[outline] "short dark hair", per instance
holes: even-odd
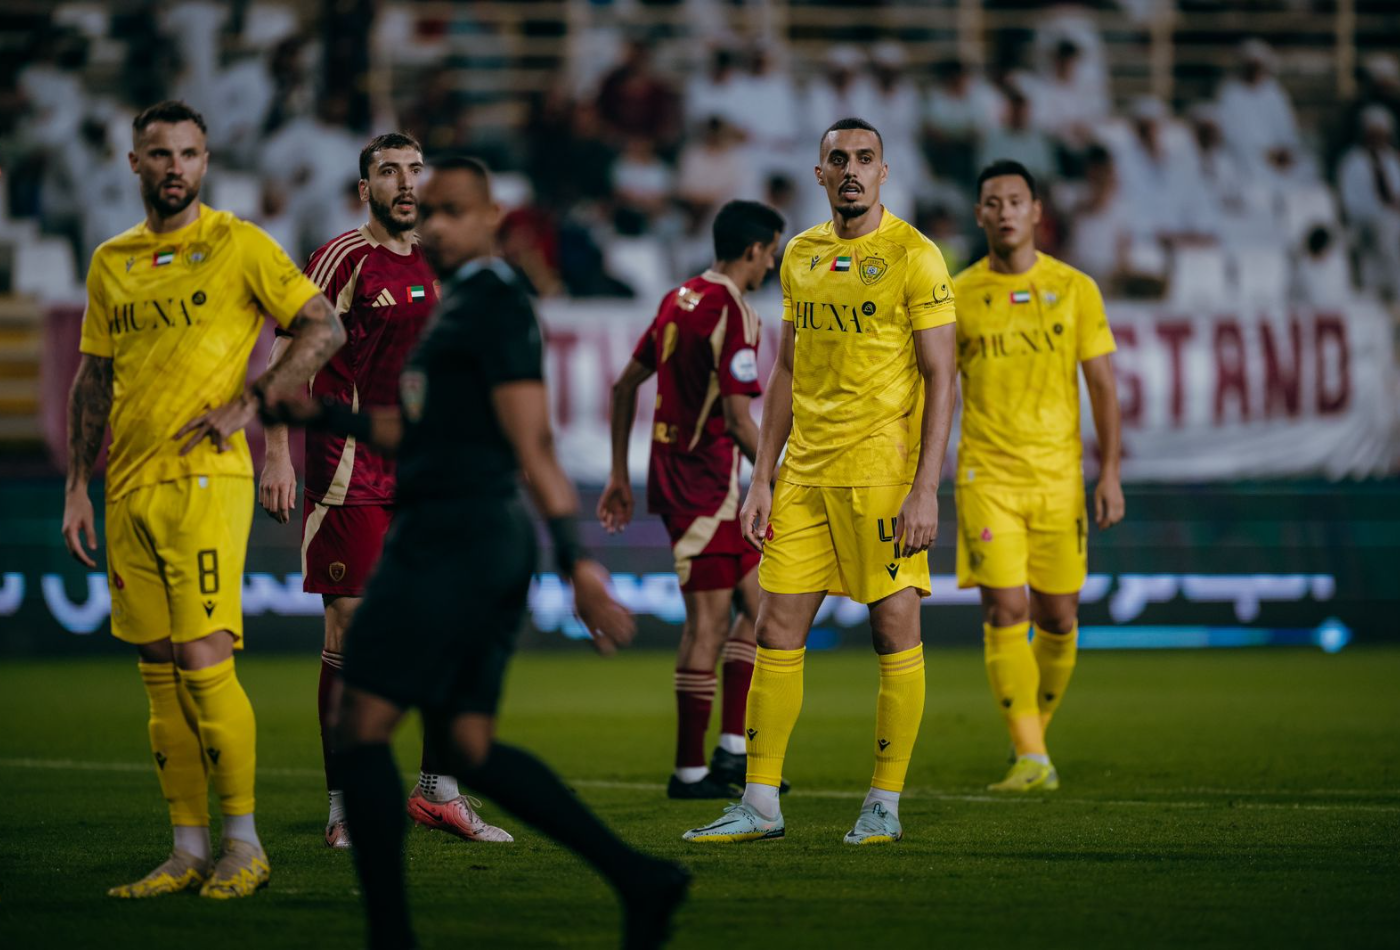
[[[717,214],[712,228],[716,260],[729,261],[739,259],[753,243],[767,244],[783,231],[785,224],[784,219],[776,210],[760,202],[741,200],[734,200],[725,204]]]
[[[1013,160],[1001,159],[993,162],[982,170],[977,179],[976,192],[978,200],[980,200],[983,186],[986,181],[993,178],[1007,176],[1018,176],[1024,179],[1029,189],[1032,199],[1038,199],[1036,180],[1029,170],[1022,164]]]
[[[132,125],[134,143],[149,126],[155,123],[168,123],[172,124],[187,121],[192,122],[207,136],[207,126],[202,115],[183,101],[175,100],[166,100],[146,108],[134,118]]]
[[[390,132],[378,136],[369,142],[361,152],[359,158],[360,180],[368,179],[370,167],[373,161],[373,157],[377,152],[389,149],[410,148],[415,150],[422,154],[422,148],[418,141],[408,134],[401,132]]]
[[[883,140],[879,131],[870,123],[863,119],[856,117],[847,117],[836,121],[823,133],[819,147],[819,151],[824,145],[826,138],[831,132],[849,130],[864,130],[874,133],[880,146],[881,152],[883,154]]]

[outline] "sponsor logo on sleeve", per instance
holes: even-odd
[[[758,368],[755,350],[751,348],[744,348],[735,352],[731,360],[729,369],[733,378],[742,383],[752,383],[758,379]]]

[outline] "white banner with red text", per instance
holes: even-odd
[[[1341,310],[1180,313],[1158,304],[1108,303],[1108,311],[1119,349],[1114,359],[1123,418],[1124,480],[1182,482],[1289,477],[1361,478],[1393,472],[1400,453],[1392,319],[1380,305],[1360,301]],[[610,471],[609,390],[654,314],[646,305],[632,302],[545,302],[539,306],[547,337],[546,365],[560,455],[572,477],[600,485]],[[640,392],[629,457],[632,480],[641,485],[645,477],[654,387],[648,385]],[[754,300],[763,321],[759,379],[766,381],[777,347],[781,302],[770,294]],[[1096,468],[1092,417],[1084,396],[1085,470]],[[947,470],[956,451],[956,422]]]

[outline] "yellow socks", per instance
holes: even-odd
[[[251,703],[235,675],[233,658],[202,669],[181,671],[197,712],[200,738],[211,765],[215,788],[220,797],[224,816],[250,815],[254,810],[255,722]]]
[[[915,741],[917,737],[925,705],[925,667],[922,644],[901,652],[879,656],[880,680],[877,705],[875,769],[871,784],[872,788],[896,793],[902,791]]]
[[[748,694],[746,718],[747,782],[777,787],[781,784],[786,747],[801,710],[803,695],[803,669],[805,648],[794,650],[771,650],[759,646],[757,650],[752,680]]]
[[[1061,700],[1073,673],[1077,659],[1077,625],[1066,634],[1053,634],[1037,629],[1031,647],[1039,672],[1039,684],[1038,697],[1042,732],[1048,725]]]
[[[181,702],[181,686],[174,663],[154,663],[138,662],[138,668],[148,696],[150,709],[149,730],[151,745],[163,794],[168,803],[172,825],[207,827],[210,822],[206,771],[199,737],[193,725],[187,721]]]
[[[1039,670],[1028,639],[1030,624],[1025,622],[1007,627],[995,627],[984,624],[985,661],[990,685],[995,698],[1003,711],[1017,756],[1032,754],[1045,755],[1046,751],[1037,697],[1039,690]]]

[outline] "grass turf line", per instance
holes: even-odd
[[[1064,790],[1031,800],[991,801],[982,788],[1003,773],[1006,742],[975,652],[930,651],[928,705],[901,812],[907,840],[892,848],[854,849],[841,845],[871,771],[876,666],[863,651],[812,655],[807,666],[805,707],[788,755],[787,840],[735,848],[686,846],[678,834],[719,814],[721,803],[670,803],[662,795],[675,730],[670,657],[652,652],[603,661],[578,653],[524,654],[513,667],[500,733],[544,755],[629,841],[687,862],[697,876],[692,900],[680,916],[676,947],[912,947],[1002,944],[1033,932],[1039,945],[1385,946],[1400,924],[1400,757],[1395,756],[1394,724],[1400,717],[1400,649],[1355,649],[1330,658],[1309,650],[1085,655],[1049,738]],[[166,818],[146,743],[144,697],[133,661],[6,661],[0,668],[0,946],[142,947],[196,939],[202,948],[359,946],[364,934],[349,855],[330,853],[320,841],[324,810],[315,710],[316,660],[252,655],[238,660],[259,724],[259,825],[273,865],[272,886],[251,900],[216,904],[184,896],[132,903],[105,898],[106,887],[143,874],[169,850]],[[414,828],[408,852],[416,920],[424,946],[608,947],[616,945],[617,910],[609,891],[585,865],[488,802],[484,814],[517,836],[515,846],[470,845]],[[405,729],[397,749],[406,775],[416,770],[416,729]]]

